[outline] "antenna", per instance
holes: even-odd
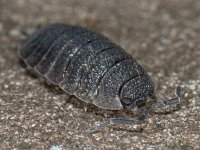
[[[176,91],[176,97],[169,99],[165,100],[161,100],[155,104],[157,108],[158,107],[164,107],[168,105],[175,105],[180,104],[181,98],[181,87],[179,86],[177,86]]]

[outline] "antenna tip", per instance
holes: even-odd
[[[181,86],[177,86],[176,91],[176,95],[179,97],[181,97]]]

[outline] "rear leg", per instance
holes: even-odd
[[[24,40],[26,38],[31,34],[29,32],[23,29],[21,29],[20,32]],[[35,29],[37,30],[43,27],[42,26],[41,24],[40,24],[38,24]]]

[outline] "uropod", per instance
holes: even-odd
[[[43,28],[38,29],[37,31],[30,35],[23,41],[19,50],[19,56],[28,67],[42,77],[43,77],[55,85],[57,85],[68,94],[73,95],[84,102],[93,104],[102,109],[107,110],[120,110],[125,109],[129,111],[134,111],[139,107],[150,101],[150,104],[156,107],[160,107],[168,105],[175,105],[180,103],[180,87],[177,87],[176,93],[176,97],[166,100],[155,101],[156,96],[155,93],[155,87],[153,81],[144,69],[132,56],[128,54],[119,46],[111,41],[106,37],[102,35],[81,27],[61,24],[54,24]],[[94,125],[89,131],[93,132],[112,124],[112,125],[125,124],[131,124],[135,125],[144,123],[144,119],[109,118],[109,120],[99,125]]]

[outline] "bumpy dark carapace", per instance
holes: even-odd
[[[151,79],[140,64],[119,46],[111,42],[108,38],[104,36],[81,27],[61,24],[54,24],[40,29],[26,38],[23,42],[19,51],[19,55],[28,67],[36,71],[40,75],[44,77],[55,85],[59,85],[61,89],[87,103],[91,103],[100,108],[109,110],[132,109],[147,101],[147,99],[154,96],[154,85]]]

